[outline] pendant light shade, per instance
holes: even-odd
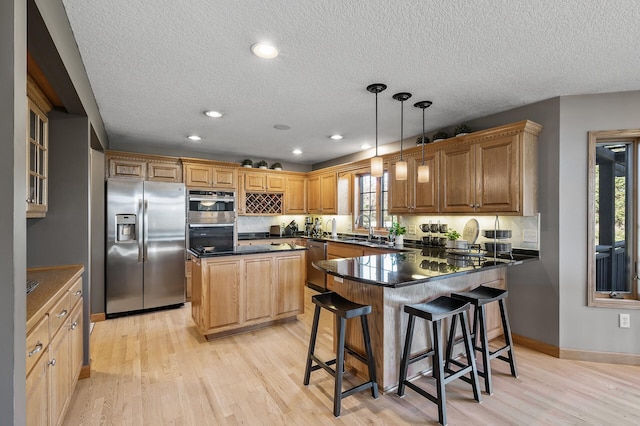
[[[421,101],[414,104],[414,107],[421,108],[422,110],[422,164],[418,167],[417,178],[419,183],[428,183],[430,180],[430,169],[428,165],[425,165],[424,156],[425,134],[425,109],[432,105],[432,101]]]
[[[400,149],[400,159],[395,165],[395,176],[396,180],[407,180],[407,162],[403,158],[403,107],[404,101],[408,100],[412,96],[411,93],[405,92],[401,92],[393,95],[393,99],[397,100],[401,102],[401,129],[400,140],[401,144]]]
[[[383,161],[382,157],[378,156],[378,93],[384,91],[387,87],[385,84],[377,83],[369,85],[366,89],[371,93],[375,93],[376,97],[375,110],[375,155],[372,159],[371,157],[370,174],[373,177],[382,177],[384,172]]]

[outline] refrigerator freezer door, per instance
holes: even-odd
[[[138,180],[112,179],[107,181],[107,217],[106,254],[107,258],[106,267],[106,313],[110,314],[143,309],[143,287],[142,248],[142,228],[143,182]],[[134,231],[135,238],[117,238],[118,234],[117,219],[123,215],[134,217],[135,227]]]
[[[185,302],[185,276],[184,272],[185,258],[185,230],[186,200],[184,183],[175,183],[145,181],[144,186],[144,211],[143,215],[145,223],[144,230],[144,298],[143,309],[179,304]]]

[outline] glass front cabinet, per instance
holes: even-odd
[[[27,218],[33,218],[44,217],[47,211],[48,189],[48,120],[46,114],[30,99],[28,99],[27,145],[27,157],[26,208]]]

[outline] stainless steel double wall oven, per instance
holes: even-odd
[[[232,252],[237,242],[236,217],[236,192],[208,190],[197,190],[191,189],[188,194],[187,217],[187,230],[188,248],[200,253],[209,252]]]

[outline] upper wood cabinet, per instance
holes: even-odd
[[[29,75],[27,81],[27,115],[28,119],[26,133],[26,168],[27,172],[26,181],[26,218],[40,218],[46,216],[48,201],[48,120],[47,115],[52,107],[40,89]]]
[[[290,214],[307,214],[307,178],[303,175],[289,175],[286,177],[285,198],[285,213]]]
[[[537,161],[536,136],[525,132],[514,134],[505,134],[444,148],[441,152],[441,213],[492,213],[530,215],[537,213]]]
[[[285,192],[285,176],[280,174],[276,174],[277,172],[269,173],[271,172],[249,172],[241,171],[240,174],[244,176],[244,190],[248,192]]]
[[[429,167],[429,182],[424,183],[418,182],[417,175],[418,168],[422,163],[422,158],[410,157],[405,158],[408,164],[407,171],[407,180],[402,181],[396,180],[396,164],[398,160],[392,161],[389,167],[390,174],[389,189],[389,210],[391,214],[414,213],[433,213],[439,211],[439,188],[438,184],[439,176],[439,151],[425,153],[424,160],[425,165]]]
[[[122,151],[106,151],[106,158],[107,163],[106,172],[108,178],[129,178],[153,181],[176,182],[183,182],[182,167],[180,160],[174,157],[166,157],[124,152]]]
[[[184,181],[187,187],[199,187],[229,189],[235,189],[237,180],[237,167],[232,167],[220,165],[201,163],[191,163],[183,161],[184,177]]]
[[[312,176],[308,178],[308,213],[329,214],[337,214],[337,175],[335,172],[331,172]]]

